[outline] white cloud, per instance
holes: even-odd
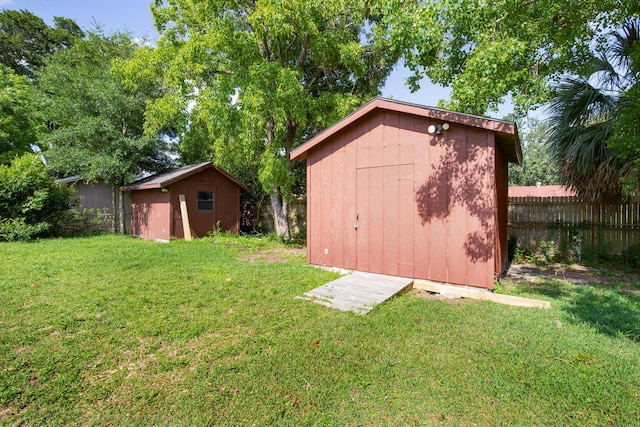
[[[152,41],[142,37],[135,37],[131,40],[140,47],[155,47],[155,43]],[[13,1],[11,0],[0,0],[0,2],[5,1]]]
[[[0,7],[5,6],[7,6],[13,4],[13,0],[0,0]]]

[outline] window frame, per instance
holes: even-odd
[[[196,208],[197,212],[214,212],[215,206],[215,196],[214,191],[202,190],[198,190],[196,194]],[[210,208],[201,206],[206,203],[206,205],[210,204]]]

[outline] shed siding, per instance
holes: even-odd
[[[451,123],[451,129],[438,136],[427,132],[428,125],[442,122],[400,112],[377,109],[331,136],[328,140],[309,151],[307,159],[308,197],[308,223],[316,225],[308,228],[308,258],[310,263],[396,275],[493,288],[494,271],[496,175],[494,171],[495,164],[503,160],[495,157],[495,139],[492,131]]]
[[[344,204],[341,195],[345,194],[345,160],[344,137],[336,139],[333,145],[334,159],[331,178],[330,176],[332,190],[331,193],[331,201],[332,211],[330,227],[331,238],[330,255],[330,259],[344,260],[345,256],[344,247],[344,239],[340,234],[336,234],[336,230],[342,230],[345,228],[346,214],[344,211]]]
[[[320,225],[320,234],[322,253],[322,264],[334,265],[332,246],[332,217],[331,194],[333,189],[332,180],[333,163],[329,162],[320,169],[321,197],[320,203],[323,208],[323,220]],[[332,143],[320,148],[327,156],[333,148]],[[325,212],[325,207],[330,208]]]
[[[341,142],[344,152],[344,186],[343,199],[341,202],[339,195],[336,198],[337,202],[342,205],[343,213],[344,217],[343,228],[335,227],[333,231],[337,236],[337,238],[343,240],[344,268],[351,269],[356,269],[356,264],[357,232],[355,227],[357,222],[357,216],[356,193],[354,189],[356,185],[357,174],[357,170],[354,166],[357,162],[357,143],[352,142],[358,139],[359,135],[358,132],[362,132],[361,128],[354,127],[346,129]]]
[[[141,236],[148,240],[169,240],[171,235],[170,232],[170,214],[171,216],[169,193],[158,190],[151,190],[143,192],[131,192],[132,214],[132,232],[134,236]]]
[[[219,220],[222,229],[236,233],[239,231],[239,210],[240,202],[239,187],[232,182],[226,177],[213,169],[207,169],[169,186],[173,216],[171,235],[180,238],[184,238],[184,233],[179,198],[179,194],[185,194],[191,232],[194,237],[202,237],[214,230]],[[197,210],[197,191],[210,191],[214,193],[214,212],[201,212]]]
[[[183,221],[179,198],[182,193],[185,197],[191,232],[193,237],[201,237],[215,229],[218,220],[222,230],[238,233],[240,228],[240,187],[233,181],[213,168],[209,168],[171,184],[164,189],[136,190],[131,192],[132,208],[132,230],[134,235],[141,236],[149,240],[168,240],[172,237],[184,238]],[[209,191],[214,193],[214,210],[210,212],[197,211],[197,191]]]
[[[81,199],[80,208],[108,210],[110,213],[112,209],[112,188],[105,183],[102,179],[97,182],[89,184],[83,181],[75,182],[75,187],[76,195]],[[118,203],[117,198],[115,203]]]
[[[411,260],[414,265],[414,277],[419,278],[427,278],[431,277],[431,266],[432,262],[427,262],[430,250],[432,239],[430,234],[432,226],[430,222],[422,221],[419,215],[421,209],[426,209],[428,205],[425,198],[423,205],[421,199],[417,193],[419,184],[416,177],[420,171],[427,171],[430,166],[433,156],[432,150],[427,146],[423,147],[423,145],[430,145],[431,141],[427,138],[428,132],[429,120],[422,120],[415,117],[406,115],[407,118],[412,117],[411,123],[412,127],[407,127],[413,135],[412,156],[414,162],[414,184],[411,201],[412,221],[414,225],[413,243],[414,249],[414,258]],[[412,159],[407,159],[410,163]]]
[[[98,216],[106,220],[111,221],[114,215],[112,203],[112,188],[101,179],[93,183],[87,183],[83,180],[74,183],[75,190],[75,194],[79,199],[79,204],[75,209],[80,212],[84,209],[94,209],[94,216]],[[130,224],[131,218],[131,202],[129,193],[124,192],[125,224]],[[119,197],[116,197],[116,211],[119,211]]]
[[[498,275],[502,274],[506,268],[508,260],[508,165],[506,161],[506,156],[501,148],[497,145],[495,158],[496,184],[496,208],[497,212],[496,221],[496,257],[495,270]]]
[[[308,250],[308,263],[318,265],[325,265],[328,264],[322,261],[322,252],[321,247],[322,243],[320,239],[323,219],[321,213],[321,204],[317,201],[312,202],[313,198],[307,197],[307,224],[314,224],[307,227],[307,234],[308,246],[312,242],[313,246],[313,250]],[[313,194],[320,197],[322,191],[321,172],[321,167],[319,163],[320,156],[308,157],[307,178],[308,194]]]

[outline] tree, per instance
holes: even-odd
[[[152,8],[157,29],[161,35],[157,48],[140,52],[129,70],[132,81],[140,80],[143,75],[155,74],[167,89],[164,96],[153,103],[147,111],[147,130],[153,133],[170,123],[182,123],[183,133],[195,121],[205,123],[214,147],[214,161],[224,167],[225,162],[236,168],[243,161],[257,170],[260,183],[269,194],[278,235],[289,238],[288,204],[299,175],[288,156],[291,150],[317,131],[327,126],[379,92],[380,88],[401,53],[389,40],[382,19],[382,9],[363,0],[293,1],[286,2],[241,0],[236,2],[193,0],[163,2],[157,0]],[[228,154],[235,159],[229,163]]]
[[[630,99],[629,94],[637,94],[638,77],[631,53],[638,45],[640,38],[640,18],[630,20],[619,30],[609,34],[604,45],[600,46],[591,57],[591,67],[588,73],[565,77],[557,88],[556,96],[550,106],[551,116],[548,123],[552,129],[550,140],[553,155],[560,166],[561,177],[565,183],[570,185],[581,195],[596,200],[606,197],[620,196],[623,188],[620,181],[637,184],[637,172],[633,164],[639,158],[638,137],[636,123],[640,118],[634,105],[640,98]],[[639,189],[632,184],[632,188],[626,190],[632,194]],[[608,141],[614,138],[613,147]],[[623,154],[620,149],[629,149]],[[635,123],[628,128],[629,122]]]
[[[638,43],[639,19],[635,23],[635,42],[627,44],[622,42],[621,46],[628,52],[622,56],[628,59],[628,78],[635,83],[621,93],[621,107],[614,125],[611,138],[607,139],[607,145],[611,148],[618,151],[621,157],[634,165],[634,170],[621,178],[622,190],[625,195],[635,198],[640,198],[640,69],[640,43]]]
[[[419,79],[426,76],[436,83],[453,88],[451,100],[444,106],[468,113],[483,114],[491,110],[495,111],[505,96],[510,95],[520,114],[533,107],[542,105],[552,98],[554,82],[567,72],[581,73],[589,67],[590,47],[605,30],[618,27],[630,16],[640,14],[640,3],[634,0],[505,0],[488,2],[477,0],[470,1],[444,0],[420,2],[398,1],[395,8],[401,16],[405,13],[415,18],[408,26],[400,21],[407,29],[395,29],[392,35],[394,42],[403,47],[405,64],[415,72],[411,82],[413,89],[417,89]]]
[[[171,164],[167,151],[167,144],[160,135],[145,136],[143,130],[145,105],[160,94],[159,88],[150,83],[140,82],[135,88],[125,85],[117,67],[111,67],[117,60],[130,60],[138,46],[125,34],[119,32],[108,37],[98,32],[90,32],[85,39],[79,40],[70,49],[58,51],[46,61],[46,66],[37,75],[38,85],[47,101],[45,112],[50,121],[55,124],[53,130],[42,134],[42,143],[50,148],[45,154],[51,166],[61,173],[73,175],[77,174],[89,181],[102,179],[113,188],[114,214],[116,194],[120,196],[119,230],[122,234],[125,230],[123,194],[117,190],[123,185],[131,182],[142,173],[165,171]]]
[[[37,142],[36,131],[42,122],[39,116],[31,82],[25,77],[17,75],[14,71],[0,64],[0,164],[9,164],[12,159],[26,152],[31,152],[31,145]]]
[[[549,152],[547,142],[549,133],[547,124],[543,121],[538,119],[530,118],[526,120],[519,120],[518,126],[520,130],[523,155],[523,166],[516,166],[510,165],[509,170],[509,185],[537,185],[537,183],[544,185],[555,185],[560,184],[560,181],[558,169]]]
[[[55,235],[57,228],[67,216],[69,210],[73,205],[73,190],[70,186],[56,184],[54,178],[49,175],[45,166],[38,155],[32,153],[13,159],[10,165],[0,165],[0,240],[24,240],[36,237],[43,237]]]
[[[35,72],[43,66],[46,57],[61,49],[71,47],[76,41],[84,36],[84,32],[80,28],[73,20],[61,17],[54,17],[54,27],[50,27],[39,17],[26,10],[5,10],[0,12],[0,63],[15,70],[17,74],[32,78]]]

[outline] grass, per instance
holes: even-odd
[[[293,299],[298,295],[337,276],[307,266],[304,258],[281,244],[253,238],[218,237],[192,242],[153,243],[124,237],[104,236],[88,238],[0,244],[0,424],[5,425],[403,425],[451,426],[464,425],[640,425],[640,284],[573,286],[565,282],[546,281],[531,285],[509,282],[501,284],[502,291],[552,300],[551,310],[524,309],[483,302],[450,303],[420,298],[414,292],[406,293],[378,307],[364,317]]]

